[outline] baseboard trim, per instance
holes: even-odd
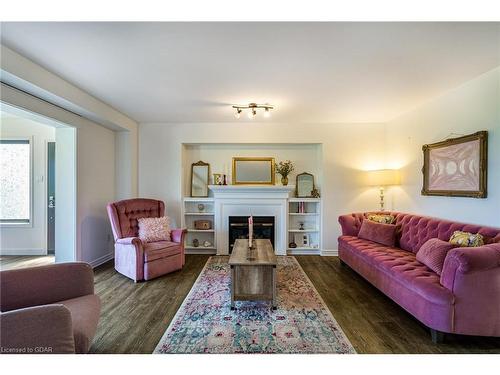
[[[105,263],[114,258],[114,252],[107,254],[96,259],[90,262],[88,262],[91,266],[93,268]]]
[[[321,252],[321,256],[338,256],[338,249],[334,249],[330,250],[322,250]]]
[[[32,256],[47,255],[47,251],[44,249],[33,249],[31,248],[27,249],[17,248],[9,249],[1,248],[0,251],[0,255],[25,256]]]
[[[215,255],[217,254],[217,250],[213,249],[205,249],[201,248],[199,249],[185,249],[185,254],[188,255]]]
[[[289,250],[291,249],[287,250],[287,255],[320,255],[321,251],[319,249],[315,249],[307,250],[309,249],[303,250]]]

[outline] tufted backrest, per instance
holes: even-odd
[[[162,201],[151,199],[138,198],[136,199],[131,199],[114,202],[107,205],[107,210],[111,223],[115,240],[115,242],[118,238],[135,237],[138,235],[138,219],[143,218],[160,217],[164,216],[165,210],[165,206]]]
[[[398,236],[398,241],[399,245],[402,249],[416,253],[425,242],[431,238],[438,238],[447,242],[455,230],[463,231],[482,234],[485,238],[487,242],[500,242],[500,228],[488,227],[479,225],[456,222],[437,218],[398,212],[389,212],[385,211],[384,214],[390,214],[396,217],[396,225],[401,226]],[[364,213],[353,214],[355,222],[354,224],[355,228],[359,228],[363,219],[373,213],[383,213],[381,212],[368,212]]]

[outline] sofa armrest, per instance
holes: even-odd
[[[468,274],[476,272],[484,271],[500,267],[500,242],[479,247],[468,247],[452,249],[448,253],[445,260],[441,277],[441,284],[451,290],[453,290],[454,282],[457,274]]]
[[[2,353],[24,353],[39,354],[56,353],[60,354],[71,353],[75,353],[75,349],[74,338],[72,328],[72,320],[70,311],[64,306],[59,304],[32,307],[6,312],[0,314],[0,344]]]
[[[342,235],[357,236],[359,232],[362,221],[365,216],[361,213],[354,213],[350,214],[344,215],[339,216],[338,220],[341,226],[342,231]]]
[[[452,292],[454,297],[453,333],[462,334],[471,334],[483,336],[500,336],[500,323],[498,319],[500,312],[500,242],[475,248],[457,248],[449,251],[446,258],[441,276],[441,284]]]
[[[22,308],[40,305],[45,305],[90,294],[94,294],[94,276],[92,268],[89,264],[81,262],[75,262],[71,263],[63,263],[44,266],[21,269],[0,271],[0,310],[4,312]]]
[[[183,244],[184,244],[184,239],[187,232],[187,230],[185,229],[172,229],[171,232],[171,236],[172,242]]]

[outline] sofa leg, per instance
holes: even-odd
[[[432,329],[431,330],[431,334],[432,342],[435,344],[443,343],[444,341],[445,334],[442,332]]]

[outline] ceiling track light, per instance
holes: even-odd
[[[259,109],[263,109],[265,111],[264,112],[263,116],[267,118],[270,117],[271,112],[270,111],[274,109],[274,106],[267,104],[248,103],[250,104],[246,105],[233,105],[232,108],[236,109],[235,117],[239,119],[241,114],[243,110],[249,110],[248,115],[249,118],[252,119],[256,117],[258,108]]]

